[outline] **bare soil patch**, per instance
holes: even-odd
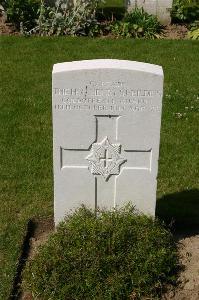
[[[199,229],[197,231],[186,236],[181,235],[177,235],[179,252],[180,257],[180,261],[182,265],[182,270],[179,275],[177,287],[170,287],[167,293],[163,296],[162,300],[171,300],[169,299],[176,300],[199,300]]]
[[[9,23],[6,22],[5,17],[0,15],[0,35],[17,35],[19,34],[16,30],[13,24]]]
[[[178,39],[176,40],[182,39],[186,39],[187,37],[188,30],[186,26],[184,25],[175,24],[171,24],[166,26],[163,32],[163,38],[166,39]]]
[[[47,241],[49,234],[53,232],[54,230],[54,221],[52,217],[48,217],[50,218],[44,219],[35,220],[35,229],[34,236],[31,238],[30,243],[30,250],[29,257],[30,259],[33,258],[36,253],[37,253],[39,246],[43,244]]]

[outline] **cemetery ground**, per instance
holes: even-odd
[[[51,109],[51,73],[53,64],[60,62],[87,59],[108,58],[134,60],[163,66],[165,78],[159,166],[157,204],[156,215],[171,225],[175,233],[178,227],[180,234],[189,250],[185,252],[184,257],[191,260],[191,255],[195,260],[190,272],[194,271],[197,277],[196,266],[198,262],[195,251],[197,246],[191,247],[194,236],[190,238],[191,230],[196,233],[199,227],[198,137],[198,112],[199,96],[198,92],[199,58],[199,43],[194,41],[148,40],[124,40],[73,38],[29,38],[0,36],[1,78],[1,108],[0,112],[1,128],[0,183],[1,187],[0,232],[0,300],[8,299],[12,292],[14,278],[20,270],[19,259],[21,255],[24,239],[31,237],[34,229],[34,220],[48,220],[53,218],[53,185],[52,162],[52,132]],[[186,294],[187,298],[191,298],[191,294]],[[23,248],[25,256],[27,250]],[[44,231],[48,231],[48,226]],[[193,251],[192,255],[188,251]]]

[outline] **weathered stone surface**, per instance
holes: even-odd
[[[110,60],[100,60],[80,61],[56,64],[53,69],[53,108],[54,178],[55,224],[61,221],[66,213],[83,203],[93,208],[102,207],[111,208],[123,205],[131,201],[140,211],[151,215],[155,215],[156,191],[156,180],[158,168],[159,145],[163,82],[163,72],[160,66],[130,61]]]
[[[170,12],[172,8],[173,0],[127,0],[127,6],[129,10],[133,9],[136,7],[141,8],[142,6],[144,10],[150,14],[156,15],[162,24],[168,24],[172,21],[171,20]]]

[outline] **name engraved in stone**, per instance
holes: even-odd
[[[54,94],[60,96],[69,96],[67,97],[74,96],[89,96],[94,97],[92,96],[107,97],[153,97],[157,95],[162,97],[161,91],[155,90],[143,90],[137,89],[139,90],[124,88],[120,89],[122,88],[117,89],[117,88],[113,89],[99,88],[91,88],[87,84],[85,88],[54,88]]]

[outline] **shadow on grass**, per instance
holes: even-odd
[[[30,240],[34,235],[34,233],[36,229],[35,223],[31,220],[29,220],[27,226],[27,230],[24,239],[21,251],[21,255],[19,259],[17,268],[15,276],[11,293],[8,300],[17,300],[21,298],[21,289],[20,287],[22,279],[22,272],[24,268],[29,255],[30,249]]]
[[[194,189],[192,190],[188,190],[177,193],[167,195],[157,200],[156,211],[156,216],[167,223],[167,224],[171,224],[174,228],[178,229],[182,229],[188,233],[190,231],[199,231],[199,189]]]

